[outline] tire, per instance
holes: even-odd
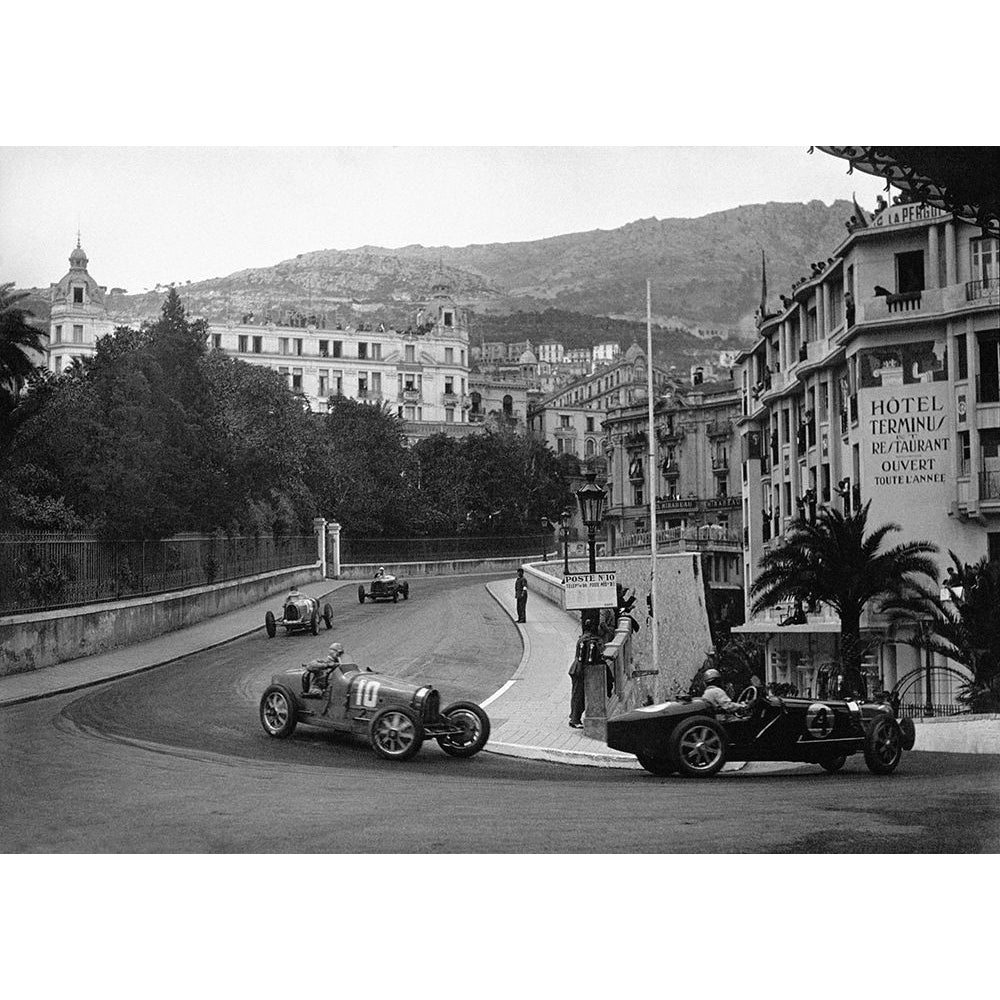
[[[358,587],[358,597],[359,603],[364,604],[365,600],[365,590],[363,585]]]
[[[319,617],[318,610],[314,610],[310,620],[310,631],[313,636],[318,635],[319,629]]]
[[[898,765],[903,751],[903,736],[895,719],[888,716],[882,716],[874,721],[865,734],[864,749],[865,762],[871,772],[876,774],[885,775],[892,773]]]
[[[323,606],[323,614],[322,616],[327,630],[332,629],[332,623],[333,613],[331,605],[328,603]]]
[[[911,751],[915,745],[916,735],[915,725],[912,718],[905,718],[896,720],[902,736],[902,746],[904,750]]]
[[[402,587],[403,597],[404,600],[408,600],[409,593],[409,589],[408,582],[405,582]]]
[[[276,634],[276,622],[273,612],[268,611],[265,616],[265,627],[268,638],[274,638]]]
[[[663,777],[669,776],[675,774],[677,769],[671,762],[666,754],[645,753],[636,755],[639,762],[643,768],[652,774]]]
[[[393,603],[397,603],[399,598],[399,590],[398,588],[393,591],[392,599]]]
[[[841,770],[846,763],[847,755],[838,755],[819,761],[820,766],[828,773],[832,774]]]
[[[259,712],[262,725],[268,735],[277,739],[284,739],[291,735],[296,727],[297,713],[295,699],[287,689],[279,685],[272,685],[266,689],[261,699]]]
[[[489,717],[479,705],[468,701],[459,701],[449,705],[442,710],[441,715],[451,720],[454,715],[454,722],[465,726],[465,732],[460,736],[438,736],[438,744],[444,752],[454,757],[465,758],[473,756],[483,749],[489,739],[491,728]]]
[[[421,748],[424,738],[423,726],[419,718],[411,709],[404,707],[392,707],[381,710],[371,722],[369,738],[373,750],[380,756],[386,759],[399,761],[411,759]]]
[[[725,763],[727,746],[725,733],[716,721],[706,716],[694,716],[680,722],[671,734],[669,755],[671,763],[683,777],[706,778],[714,776]]]

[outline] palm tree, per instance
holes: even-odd
[[[28,355],[28,351],[44,352],[44,346],[41,340],[41,331],[28,321],[34,315],[31,311],[17,304],[27,296],[28,292],[13,292],[14,282],[0,284],[0,392],[10,395],[16,399],[28,378],[37,367]]]
[[[969,671],[970,679],[963,685],[959,698],[973,711],[996,711],[1000,704],[1000,562],[991,562],[985,557],[975,564],[965,564],[951,551],[952,565],[941,593],[930,593],[906,600],[891,602],[887,609],[893,612],[898,625],[919,623],[920,629],[902,638],[905,642],[943,656],[963,666]]]
[[[834,609],[840,618],[840,655],[844,677],[843,693],[866,696],[866,687],[860,667],[864,649],[860,634],[861,614],[870,602],[893,600],[917,599],[932,592],[918,577],[937,579],[937,565],[931,557],[939,549],[928,541],[909,541],[880,552],[887,535],[900,529],[897,524],[886,523],[866,536],[870,502],[850,515],[830,508],[822,508],[814,520],[799,519],[793,531],[776,547],[767,552],[760,562],[760,573],[751,588],[752,615],[790,600],[800,605],[822,602]]]

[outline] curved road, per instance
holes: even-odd
[[[286,742],[265,736],[257,718],[257,701],[272,672],[318,655],[333,638],[344,643],[349,659],[439,686],[444,702],[459,696],[482,700],[510,678],[522,653],[517,630],[484,590],[484,576],[415,580],[409,602],[360,606],[353,586],[333,593],[334,630],[267,640],[262,632],[152,671],[90,689],[0,710],[0,848],[5,852],[379,852],[997,851],[1000,847],[1000,757],[910,753],[892,778],[874,778],[855,759],[836,777],[809,770],[778,774],[736,774],[708,782],[658,779],[638,771],[614,771],[511,759],[484,753],[468,761],[451,759],[430,742],[411,763],[381,761],[363,742],[301,728]]]

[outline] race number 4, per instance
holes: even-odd
[[[378,700],[378,694],[380,687],[380,682],[376,680],[372,680],[362,679],[355,689],[354,698],[354,702],[357,707],[372,708],[376,707]]]
[[[814,703],[808,707],[806,715],[806,728],[811,735],[819,739],[824,739],[832,733],[834,726],[834,713],[830,707],[821,703]]]

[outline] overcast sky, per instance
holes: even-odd
[[[92,275],[102,284],[140,291],[158,283],[218,277],[246,267],[269,265],[306,251],[360,246],[449,245],[530,240],[569,232],[614,228],[640,218],[694,217],[736,206],[760,202],[850,199],[852,192],[870,209],[883,183],[860,172],[847,176],[845,162],[803,147],[372,147],[362,148],[0,147],[0,280],[44,287],[64,275],[79,224]]]

